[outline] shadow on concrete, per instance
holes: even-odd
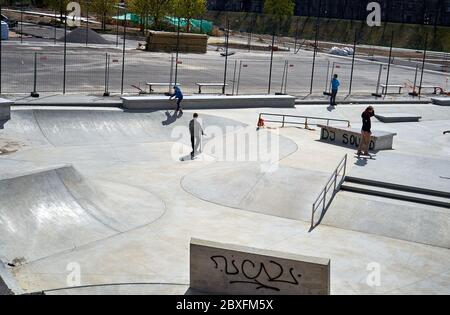
[[[357,166],[363,167],[367,165],[369,160],[375,161],[376,160],[375,155],[372,155],[372,157],[360,156],[355,156],[356,160],[356,162],[354,164]]]
[[[172,116],[169,111],[167,111],[165,112],[166,118],[166,120],[162,122],[163,127],[164,126],[168,126],[176,122],[177,118],[181,117],[179,114],[177,117],[177,112],[174,112]]]
[[[331,112],[335,110],[336,109],[335,106],[329,105],[327,108],[328,111]]]

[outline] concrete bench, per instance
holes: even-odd
[[[268,108],[272,107],[277,108],[291,108],[295,107],[295,97],[287,95],[244,95],[234,96],[212,95],[195,95],[191,96],[185,96],[182,105],[183,109],[217,109],[240,108]],[[122,108],[130,110],[171,110],[176,108],[176,102],[170,99],[166,96],[149,95],[147,96],[122,96]]]
[[[380,121],[386,123],[390,123],[409,122],[419,122],[422,117],[418,115],[414,114],[406,113],[380,113],[375,115],[376,118]]]
[[[436,97],[431,99],[432,103],[436,105],[446,106],[450,106],[450,97]]]
[[[325,258],[319,258],[266,250],[200,240],[192,239],[190,245],[190,291],[194,294],[248,295],[330,295],[330,260]]]
[[[398,89],[398,94],[401,94],[402,90],[404,87],[405,86],[396,84],[388,85],[382,84],[380,85],[382,88],[382,94],[385,94],[385,90],[386,92],[388,88],[398,88],[399,90]]]
[[[4,129],[4,124],[8,121],[9,121],[11,117],[10,114],[10,109],[11,105],[15,102],[9,100],[0,98],[0,129]]]
[[[349,147],[358,148],[361,140],[361,130],[354,128],[339,128],[323,125],[318,125],[321,129],[321,140],[334,144],[341,145]],[[393,148],[393,137],[397,135],[396,133],[391,133],[380,131],[373,131],[370,144],[369,149],[373,151],[384,150],[389,150]]]
[[[429,85],[423,85],[418,87],[419,91],[423,90],[424,89],[433,89],[433,94],[438,94],[438,90],[442,90],[443,89],[439,86]]]
[[[157,83],[151,82],[147,82],[146,85],[149,86],[149,93],[150,93],[154,92],[153,87],[173,87],[174,85],[181,86],[180,84],[175,84],[156,82]]]
[[[196,84],[199,88],[198,93],[201,94],[202,92],[202,87],[219,87],[223,88],[224,86],[228,86],[228,84],[220,83],[196,83]]]

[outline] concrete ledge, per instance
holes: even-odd
[[[338,105],[365,105],[369,104],[374,105],[380,104],[381,105],[420,105],[429,104],[432,102],[429,100],[417,100],[409,99],[405,100],[399,99],[400,100],[392,99],[380,100],[367,97],[367,99],[352,99],[342,100],[338,101]],[[296,99],[296,105],[329,105],[329,100],[307,99]]]
[[[431,99],[433,104],[437,105],[446,106],[450,106],[450,97],[436,97]]]
[[[361,140],[361,130],[354,128],[339,128],[328,126],[322,125],[318,125],[321,129],[321,140],[329,142],[334,144],[357,148],[358,148]],[[397,135],[396,133],[391,133],[380,131],[374,131],[372,134],[371,141],[369,149],[374,151],[383,150],[389,150],[393,148],[393,137]]]
[[[190,246],[190,289],[194,292],[204,292],[208,294],[241,295],[330,295],[330,260],[328,259],[310,257],[278,252],[194,239],[192,239]]]
[[[295,97],[284,95],[256,95],[234,96],[194,95],[196,96],[186,96],[182,102],[183,109],[216,109],[239,108],[265,108],[269,107],[284,108],[293,108],[295,105]],[[132,97],[122,96],[123,108],[131,110],[167,110],[176,108],[176,100],[169,100],[169,97],[165,96],[142,96]]]
[[[0,129],[3,129],[6,122],[10,120],[11,116],[10,115],[10,110],[12,103],[14,102],[9,100],[0,98]]]
[[[384,114],[378,114],[374,116],[380,121],[386,123],[408,122],[419,122],[419,121],[422,117],[417,115],[406,113],[388,113]]]

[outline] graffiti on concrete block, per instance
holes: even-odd
[[[255,262],[249,259],[245,259],[240,262],[237,262],[233,255],[230,259],[222,255],[210,257],[214,264],[214,268],[224,273],[228,276],[231,276],[229,283],[232,284],[246,284],[256,286],[256,290],[263,289],[277,291],[281,290],[279,286],[283,284],[297,286],[302,275],[298,273],[291,267],[286,270],[281,264],[271,260],[267,263],[259,262]],[[236,279],[232,279],[234,275]]]
[[[357,148],[359,147],[361,139],[361,135],[359,135],[351,133],[345,133],[340,134],[337,136],[335,131],[322,128],[321,139],[324,140],[331,142],[340,142],[340,144],[347,146],[351,146]],[[370,150],[374,150],[375,148],[375,141],[371,140],[369,148]]]

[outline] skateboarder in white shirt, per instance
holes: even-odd
[[[190,122],[189,124],[189,128],[191,139],[192,152],[191,153],[191,159],[194,159],[196,154],[201,153],[201,136],[205,135],[201,125],[198,121],[198,114],[194,112],[193,118]]]

